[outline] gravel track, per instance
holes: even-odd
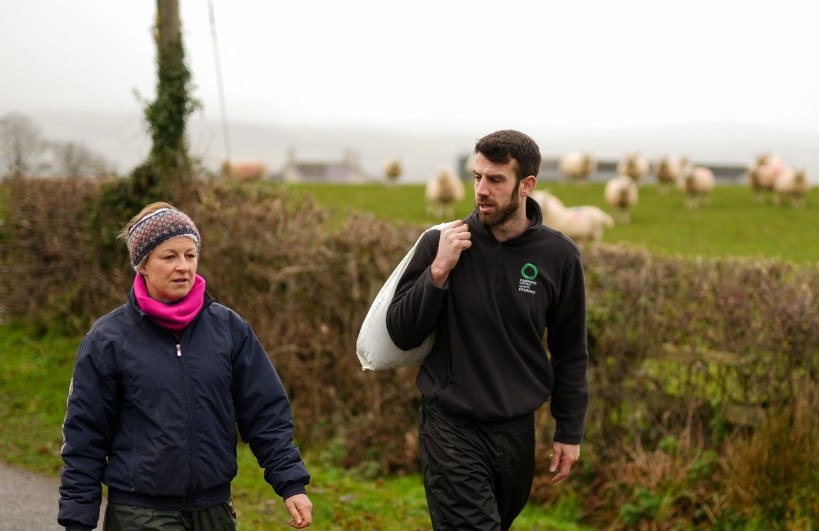
[[[34,473],[19,467],[0,462],[0,531],[64,531],[63,527],[59,526],[57,522],[59,478]],[[105,510],[103,505],[101,513]],[[97,529],[102,529],[100,524]]]

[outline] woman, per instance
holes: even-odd
[[[200,248],[200,235],[191,218],[167,203],[155,203],[146,207],[121,230],[136,274],[127,302],[96,322],[81,343],[76,357],[63,427],[62,468],[58,522],[70,531],[93,529],[98,523],[102,482],[108,486],[108,503],[104,520],[105,531],[152,530],[222,531],[236,529],[229,485],[237,472],[236,427],[255,455],[269,484],[283,498],[294,528],[307,528],[312,522],[312,505],[304,489],[310,479],[297,447],[293,445],[293,424],[289,401],[275,369],[248,323],[232,310],[216,302],[205,292],[205,280],[196,274]]]

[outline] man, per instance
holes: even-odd
[[[578,459],[589,397],[584,280],[580,252],[572,240],[542,224],[542,214],[537,202],[529,197],[536,185],[541,158],[537,144],[524,133],[504,129],[481,138],[475,146],[474,173],[475,209],[466,220],[453,222],[441,230],[427,231],[399,283],[388,311],[387,328],[394,343],[404,350],[418,346],[433,330],[437,339],[415,379],[423,398],[419,414],[420,454],[427,500],[434,530],[508,530],[528,500],[534,475],[535,451],[534,412],[551,397],[551,412],[556,424],[550,465],[554,483],[564,480]],[[544,333],[549,351],[544,350]]]

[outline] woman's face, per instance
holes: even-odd
[[[139,268],[139,272],[144,278],[148,293],[152,298],[165,303],[177,301],[186,296],[192,288],[198,264],[198,256],[196,244],[192,239],[184,236],[178,236],[170,239],[157,246],[148,256],[144,264]]]

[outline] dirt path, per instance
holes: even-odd
[[[59,478],[34,473],[15,466],[0,462],[0,531],[64,531],[64,528],[58,525],[57,520]]]

